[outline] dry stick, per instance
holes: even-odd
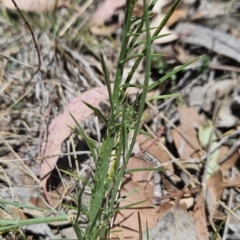
[[[210,154],[212,154],[213,153],[223,145],[227,143],[230,139],[237,136],[238,135],[240,135],[240,129],[238,129],[234,131],[231,131],[231,133],[225,136],[218,142],[214,148],[212,148]],[[223,163],[223,158],[225,159],[226,154],[220,161],[219,159],[219,165]],[[238,144],[238,140],[229,151],[228,154],[226,155],[230,155],[229,152],[231,152],[231,150],[234,146]],[[206,156],[203,156],[205,157],[201,160],[204,160]],[[237,147],[236,149],[238,149]],[[235,152],[235,149],[234,150]]]
[[[79,163],[77,158],[77,154],[75,154],[73,155],[74,159],[76,168],[78,176],[80,176],[80,172]],[[75,145],[73,139],[73,138],[74,137],[70,136],[70,141],[74,154],[76,151]]]
[[[240,221],[240,217],[232,210],[223,202],[219,200],[218,203],[229,212],[235,217],[236,217],[236,219]]]
[[[220,165],[222,164],[232,156],[235,152],[239,150],[240,145],[240,141],[238,139],[235,144],[231,147],[227,154],[225,155],[219,160],[218,164]]]
[[[208,66],[210,69],[219,70],[223,70],[227,71],[238,72],[238,73],[240,72],[240,68],[239,67],[235,67],[227,65],[222,65],[213,63],[209,63]]]
[[[182,195],[192,193],[199,193],[201,189],[198,186],[196,189],[188,190],[181,190],[180,192],[174,193],[169,194],[165,196],[157,197],[156,198],[160,201],[167,199],[175,198],[177,197],[180,201],[180,197],[182,197]]]
[[[38,60],[38,65],[37,69],[34,74],[33,76],[37,74],[41,69],[41,60],[40,53],[36,40],[35,36],[31,27],[29,23],[25,17],[16,3],[15,0],[12,0],[12,1],[14,5],[24,22],[24,23],[28,28],[30,32],[33,39],[34,45],[37,52]]]

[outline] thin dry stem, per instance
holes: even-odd
[[[15,0],[12,0],[13,3],[22,19],[23,19],[24,23],[28,28],[30,32],[33,39],[34,45],[37,52],[38,60],[38,65],[37,69],[34,74],[33,76],[37,74],[41,69],[41,58],[39,49],[37,43],[35,36],[31,27],[29,23],[25,17],[16,3]]]

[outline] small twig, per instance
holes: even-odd
[[[218,203],[224,208],[238,220],[240,221],[240,217],[232,210],[224,203],[223,202],[219,200]]]
[[[198,188],[197,188],[190,190],[183,190],[179,192],[166,195],[167,196],[156,197],[159,201],[167,199],[178,198],[180,200],[183,195],[185,194],[194,193],[198,193],[200,190],[199,186]]]
[[[231,157],[235,152],[239,150],[240,145],[240,141],[239,140],[235,142],[235,143],[230,149],[227,154],[222,157],[218,162],[219,165],[223,164],[223,163]]]
[[[240,135],[240,130],[239,129],[232,132],[228,135],[224,137],[218,142],[214,148],[212,148],[210,154],[211,154],[221,147],[221,146],[225,144],[232,138],[237,137],[235,136]],[[203,158],[202,160],[204,160]]]
[[[40,53],[36,40],[35,36],[31,27],[29,23],[25,17],[16,3],[15,0],[12,0],[12,1],[14,5],[24,22],[24,23],[28,28],[30,32],[33,39],[34,45],[37,52],[38,60],[38,65],[37,69],[34,74],[35,76],[41,69],[41,60]]]

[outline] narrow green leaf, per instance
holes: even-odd
[[[83,185],[78,196],[77,214],[75,219],[75,223],[77,226],[78,222],[78,218],[79,219],[82,208],[82,196],[84,192],[85,188],[86,187],[90,177],[90,174],[88,174],[84,182],[83,181]]]
[[[136,48],[144,44],[146,44],[146,40],[141,40],[143,41],[140,41],[135,44],[131,47],[129,45],[128,54],[129,54]],[[171,35],[172,34],[162,34],[164,35],[154,36],[152,37],[151,40],[153,42],[158,39],[162,38],[166,36]],[[160,56],[163,54],[159,54]],[[145,30],[144,31],[145,33]]]
[[[73,223],[72,224],[72,225],[77,236],[78,240],[83,240],[84,239],[82,233],[82,232],[79,226],[77,225],[79,224]]]
[[[101,111],[90,104],[84,101],[82,102],[89,107],[91,109],[92,109],[97,116],[104,121],[105,125],[108,126],[108,121],[107,120],[101,112]]]
[[[140,53],[136,54],[134,54],[129,57],[128,57],[120,62],[122,63],[120,64],[123,64],[127,62],[128,60],[142,56],[144,56],[144,54]]]
[[[210,239],[213,240],[217,240],[218,239],[218,235],[224,223],[224,221],[222,221],[216,230],[212,238]]]
[[[137,210],[140,206],[139,205],[143,203],[146,203],[147,201],[148,200],[143,200],[141,201],[140,201],[130,204],[124,206],[119,208],[114,209],[114,213],[118,212],[122,210],[131,208],[136,207]],[[151,208],[151,206],[148,207]]]
[[[180,97],[180,94],[178,93],[174,94],[172,94],[162,95],[150,97],[146,99],[146,102],[153,100],[166,99],[167,98],[176,97]]]
[[[96,164],[98,159],[97,155],[97,151],[98,149],[96,145],[92,139],[91,139],[87,136],[82,128],[73,115],[70,112],[70,114],[74,121],[77,127],[78,128],[73,130],[76,132],[85,140],[88,147],[90,151],[95,162]],[[72,129],[72,128],[70,125],[69,127]]]
[[[159,167],[155,168],[141,168],[127,169],[125,172],[125,174],[127,174],[135,172],[148,171],[152,171],[165,172],[167,169],[163,167]]]
[[[157,36],[158,36],[162,29],[166,24],[169,19],[180,2],[182,0],[177,0],[171,7],[160,24],[157,28],[152,36],[150,42],[151,40],[150,47],[152,42],[153,40],[154,42],[154,37]],[[139,57],[132,68],[128,75],[127,79],[126,79],[125,83],[129,83],[132,78],[133,75],[140,63],[143,57]],[[145,48],[142,53],[143,53],[147,50]],[[151,9],[153,5],[151,3]],[[146,19],[145,13],[144,16]],[[148,29],[149,31],[149,27],[148,25]],[[147,46],[149,45],[147,44],[146,44]],[[157,1],[152,1],[155,2]],[[147,29],[146,30],[147,32]]]
[[[112,93],[110,81],[109,74],[106,64],[104,57],[101,51],[100,54],[100,59],[102,67],[102,69],[104,74],[105,80],[107,86],[109,97],[110,104],[113,109],[114,106],[112,97]]]
[[[65,214],[64,216],[46,217],[39,218],[25,219],[11,220],[13,219],[7,220],[0,220],[0,232],[2,232],[8,230],[9,230],[20,227],[25,226],[36,224],[47,223],[54,222],[58,222],[65,221],[69,219],[69,216]]]
[[[202,56],[199,57],[181,66],[167,74],[163,77],[161,78],[157,81],[149,86],[149,91],[153,90],[156,87],[160,84],[164,82],[164,81],[168,79],[173,75],[182,70],[193,63],[194,62],[201,58]]]

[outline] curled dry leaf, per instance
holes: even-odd
[[[198,195],[197,201],[194,207],[193,213],[193,217],[195,222],[197,234],[199,240],[204,240],[208,239],[208,233],[207,224],[206,211],[202,192],[201,191]]]
[[[83,93],[79,96],[73,99],[66,107],[65,111],[61,114],[54,118],[49,127],[48,132],[48,138],[46,144],[42,148],[41,154],[47,156],[52,155],[61,154],[61,145],[64,140],[70,135],[71,131],[70,126],[74,128],[76,125],[70,114],[72,114],[78,122],[80,122],[87,118],[91,113],[92,115],[92,110],[86,106],[83,102],[84,101],[90,104],[95,107],[98,107],[99,103],[104,100],[108,99],[107,87],[97,88],[91,89]],[[48,201],[50,202],[46,190],[46,183],[49,176],[51,172],[55,167],[58,157],[53,157],[47,159],[43,161],[41,165],[40,176],[42,180],[42,185],[46,196]]]
[[[179,107],[178,109],[180,124],[179,128],[178,126],[179,132],[175,129],[172,130],[172,133],[174,141],[180,157],[185,158],[194,157],[198,159],[202,154],[199,150],[201,149],[197,136],[197,132],[195,128],[196,127],[201,125],[200,118],[198,114],[194,108],[190,107]]]
[[[222,194],[223,188],[223,180],[221,170],[218,170],[213,173],[207,181],[206,194],[206,199],[207,207],[209,212],[210,218],[212,218],[216,209],[219,200]]]
[[[16,3],[20,10],[26,11],[37,12],[43,12],[52,11],[57,7],[61,6],[64,2],[65,1],[51,0],[15,0]],[[0,4],[1,3],[7,8],[12,9],[16,9],[16,8],[11,0],[0,0]]]
[[[153,196],[153,192],[154,188],[152,183],[151,185],[148,180],[150,172],[148,171],[141,171],[139,172],[134,172],[128,175],[123,178],[122,184],[120,192],[120,199],[123,198],[120,202],[118,207],[122,207],[131,204],[141,201],[145,201],[144,203],[138,204],[131,208],[125,209],[121,209],[121,211],[117,213],[114,222],[115,227],[111,230],[117,231],[113,235],[119,239],[137,239],[139,236],[138,216],[138,212],[139,212],[141,220],[142,229],[145,231],[146,227],[146,220],[150,228],[154,228],[156,225],[160,214],[157,210],[152,204],[150,200]],[[129,169],[142,168],[146,168],[153,167],[153,164],[148,163],[136,157],[132,157],[129,161],[127,168]],[[128,196],[125,199],[124,196]]]

